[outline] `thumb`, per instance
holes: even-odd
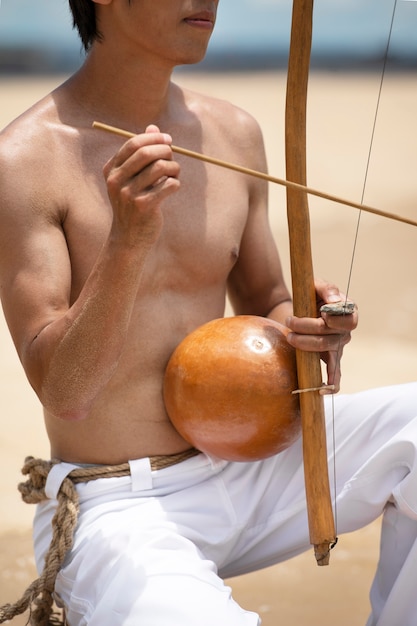
[[[159,127],[153,124],[151,124],[147,126],[145,132],[148,133],[159,133],[160,131]]]

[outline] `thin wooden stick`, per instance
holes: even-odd
[[[401,222],[413,226],[417,226],[417,222],[402,216],[380,210],[370,206],[359,203],[326,193],[301,184],[272,176],[265,173],[241,166],[183,148],[171,145],[172,152],[228,169],[274,183],[292,189],[298,190],[324,199],[351,207],[383,217]],[[130,138],[135,137],[134,133],[96,121],[92,123],[94,128],[109,132],[123,137]]]

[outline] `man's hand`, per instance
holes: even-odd
[[[151,125],[142,133],[128,140],[104,167],[104,175],[107,183],[108,193],[113,209],[113,233],[131,245],[152,245],[158,239],[163,223],[161,208],[162,201],[179,189],[179,164],[172,159],[171,137],[159,131],[158,127]]]
[[[352,332],[358,324],[358,314],[355,306],[353,313],[335,315],[327,312],[319,312],[322,304],[329,304],[346,301],[346,296],[334,285],[321,280],[315,280],[318,310],[318,318],[300,318],[293,316],[287,318],[286,324],[291,331],[288,335],[287,339],[290,344],[297,349],[308,351],[319,352],[327,367],[327,386],[333,386],[332,390],[323,388],[322,394],[336,392],[340,390],[341,370],[340,364],[344,346],[350,341]]]

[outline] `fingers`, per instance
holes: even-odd
[[[343,347],[349,343],[351,339],[351,331],[357,326],[357,314],[342,316],[334,316],[324,313],[321,317],[315,318],[294,316],[287,318],[286,323],[291,332],[288,335],[287,340],[293,347],[299,350],[304,350],[308,352],[318,352],[322,355],[328,352],[334,352],[339,353]]]
[[[338,392],[340,388],[341,374],[341,360],[344,347],[351,341],[351,333],[358,325],[358,314],[356,306],[352,306],[349,313],[345,312],[346,307],[337,307],[335,312],[321,312],[317,318],[298,318],[294,316],[287,318],[286,323],[291,332],[287,336],[288,341],[295,349],[319,353],[327,368],[327,384],[320,393],[325,394]],[[336,285],[320,280],[316,280],[315,284],[317,296],[317,302],[319,310],[323,305],[348,302],[345,296]],[[330,311],[335,308],[330,306],[326,308]],[[342,309],[341,314],[338,309]]]
[[[318,304],[320,305],[328,303],[333,303],[345,300],[346,298],[335,284],[327,282],[319,278],[314,280]]]
[[[160,131],[157,125],[151,124],[146,128],[145,132],[148,133],[154,132],[155,133],[159,133]],[[169,143],[171,143],[171,138],[169,135],[165,134],[170,139]]]
[[[286,319],[286,324],[293,332],[311,335],[316,334],[320,336],[326,335],[351,333],[357,327],[358,323],[358,313],[356,309],[353,314],[339,315],[335,316],[328,313],[322,313],[320,317],[316,318],[301,318],[293,316]]]
[[[290,332],[287,337],[287,340],[295,349],[319,353],[321,358],[326,363],[327,383],[320,392],[322,395],[336,393],[340,390],[341,374],[341,360],[344,347],[350,342],[351,338],[350,332],[333,332],[326,327],[323,319],[313,320],[306,318],[290,318],[291,331],[299,330],[296,332]],[[314,331],[314,334],[305,334],[307,330]],[[318,325],[311,324],[311,322],[318,322]]]
[[[341,361],[343,350],[342,346],[337,352],[333,351],[329,352],[325,355],[324,360],[326,362],[327,384],[320,392],[323,395],[331,394],[336,393],[340,390],[341,376]]]
[[[291,331],[288,335],[287,340],[294,347],[298,349],[313,352],[319,352],[321,353],[333,350],[337,350],[349,343],[351,336],[350,329],[343,329],[340,326],[334,329],[328,327],[324,319],[320,318],[302,318],[292,317],[287,319],[286,324]]]
[[[117,187],[135,177],[140,177],[140,188],[145,189],[151,187],[163,176],[178,176],[179,170],[178,164],[172,160],[172,152],[170,146],[172,140],[169,135],[162,133],[154,126],[150,126],[145,133],[136,136],[124,143],[114,157],[108,161],[104,168],[104,175],[111,186]]]
[[[170,135],[161,132],[157,126],[152,125],[147,127],[146,132],[135,136],[124,143],[117,152],[104,166],[103,171],[106,180],[108,194],[113,210],[112,232],[120,239],[129,243],[151,245],[158,239],[163,226],[162,201],[178,190],[180,184],[178,179],[180,170],[179,164],[173,160]]]
[[[329,283],[321,279],[315,279],[315,286],[317,297],[317,302],[319,313],[324,320],[328,328],[345,332],[354,330],[357,326],[358,322],[358,313],[357,308],[337,286],[332,283]],[[329,312],[319,310],[326,305],[331,305],[327,308],[331,311]],[[337,303],[340,303],[341,307],[336,307]]]

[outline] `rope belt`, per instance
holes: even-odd
[[[64,619],[53,610],[53,594],[57,575],[62,566],[66,554],[73,546],[74,533],[79,513],[79,499],[75,484],[103,478],[130,476],[130,467],[127,462],[116,466],[92,466],[76,468],[70,472],[62,482],[57,497],[58,505],[52,521],[52,539],[46,557],[43,571],[39,578],[30,584],[18,602],[0,607],[0,624],[17,616],[30,609],[30,626],[64,626]],[[27,456],[22,471],[23,475],[29,475],[27,481],[17,486],[25,503],[36,504],[48,499],[44,491],[49,471],[60,461],[55,460],[47,461]],[[171,455],[162,455],[150,457],[150,465],[152,470],[164,469],[197,455],[199,451],[193,448],[180,453]]]

